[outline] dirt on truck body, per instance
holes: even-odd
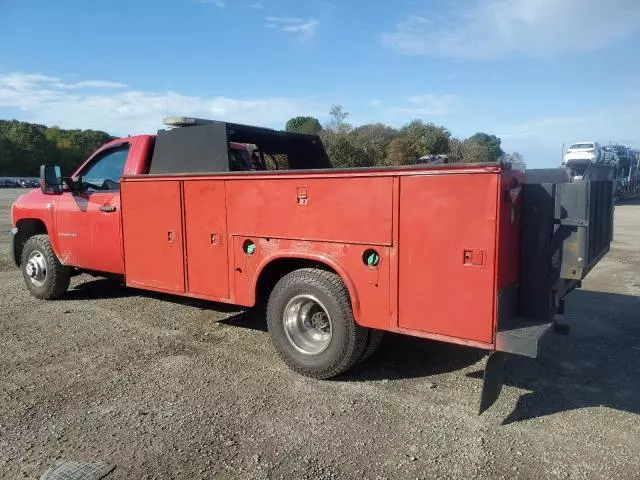
[[[271,338],[282,360],[299,374],[321,379],[336,376],[372,354],[386,331],[482,348],[489,353],[480,410],[485,411],[501,392],[504,354],[537,357],[539,339],[553,324],[554,316],[563,313],[565,298],[609,249],[613,231],[613,187],[611,169],[592,169],[591,177],[575,184],[512,164],[451,164],[397,168],[333,170],[319,138],[235,124],[183,118],[169,122],[178,128],[117,140],[99,149],[72,177],[63,179],[58,166],[42,166],[42,188],[18,199],[12,208],[14,261],[22,268],[27,287],[37,298],[50,299],[64,295],[72,275],[85,272],[122,278],[128,287],[250,307],[266,299],[266,317]],[[245,145],[252,145],[252,161],[235,161]]]

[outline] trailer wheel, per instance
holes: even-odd
[[[296,372],[312,378],[325,379],[333,377],[345,371],[353,365],[362,354],[366,345],[367,329],[356,324],[354,320],[348,291],[339,276],[335,273],[318,269],[306,268],[291,272],[280,279],[272,291],[267,305],[267,324],[272,340],[281,359]]]
[[[70,281],[70,276],[71,272],[70,268],[61,264],[52,249],[51,244],[47,235],[34,235],[27,240],[23,248],[21,259],[21,268],[27,288],[34,297],[45,300],[58,298],[67,291]]]
[[[358,363],[364,362],[368,359],[377,351],[381,344],[384,337],[384,331],[375,329],[369,329],[365,348],[363,352],[358,361]]]

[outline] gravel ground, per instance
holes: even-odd
[[[1,190],[0,201],[0,478],[37,478],[57,460],[104,461],[117,466],[108,479],[168,478],[329,479],[347,478],[412,479],[420,478],[589,479],[640,478],[640,447],[640,202],[617,207],[614,249],[567,300],[567,322],[573,329],[569,336],[550,335],[544,339],[544,355],[539,361],[511,358],[507,365],[507,384],[497,404],[480,418],[477,413],[484,356],[474,349],[391,335],[372,359],[336,381],[315,381],[293,374],[278,361],[260,317],[226,307],[126,289],[108,281],[81,276],[73,280],[72,289],[62,300],[42,303],[29,295],[9,258],[10,204],[21,191]]]

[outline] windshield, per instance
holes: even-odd
[[[571,145],[570,150],[585,149],[592,149],[594,148],[594,144],[592,143],[578,143]]]

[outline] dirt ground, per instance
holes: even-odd
[[[291,373],[276,357],[260,317],[220,306],[126,289],[105,280],[77,276],[64,299],[45,303],[30,296],[9,258],[10,205],[21,191],[0,189],[0,478],[37,478],[57,460],[104,461],[117,466],[108,479],[170,478],[339,479],[503,478],[508,479],[628,479],[640,477],[640,202],[616,207],[614,248],[567,301],[567,321],[572,328],[570,336],[548,335],[544,340],[544,354],[539,361],[513,358],[507,363],[507,383],[497,404],[480,418],[477,413],[484,357],[477,350],[407,337],[389,336],[375,357],[335,381],[314,381]]]

